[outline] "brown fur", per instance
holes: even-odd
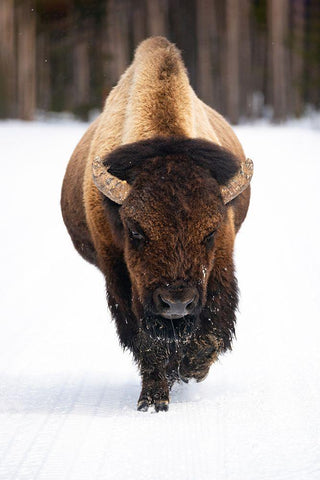
[[[139,404],[142,409],[153,403],[157,409],[167,409],[169,387],[177,377],[202,379],[219,352],[229,348],[234,327],[237,290],[232,258],[234,238],[246,215],[250,196],[250,187],[226,206],[222,203],[217,179],[204,164],[199,164],[184,153],[151,158],[135,169],[131,194],[121,208],[104,197],[93,183],[91,169],[93,158],[98,155],[105,159],[120,146],[155,138],[202,138],[222,147],[231,166],[245,159],[242,147],[227,122],[217,113],[198,99],[190,86],[185,68],[178,50],[164,38],[156,37],[144,41],[138,48],[133,62],[109,96],[102,114],[90,127],[76,148],[68,166],[63,185],[61,202],[63,217],[76,249],[87,260],[99,267],[106,277],[109,306],[116,321],[121,343],[132,350],[142,374],[143,386]],[[175,286],[180,283],[193,285],[199,290],[200,302],[197,318],[200,327],[184,336],[190,325],[183,323],[182,341],[174,343],[155,339],[157,329],[162,327],[148,309],[152,302],[152,293],[157,286],[167,284]],[[143,245],[135,243],[130,236],[133,223],[143,230],[146,239]],[[205,237],[216,229],[214,245],[211,249],[204,247]],[[147,331],[152,327],[152,335]]]

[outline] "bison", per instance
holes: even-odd
[[[233,260],[234,238],[247,214],[250,196],[250,182],[253,170],[252,161],[245,158],[242,148],[232,129],[223,117],[200,100],[191,87],[179,50],[165,38],[153,37],[142,42],[137,49],[132,63],[108,96],[102,113],[90,126],[73,153],[64,178],[61,202],[63,218],[76,250],[88,261],[98,267],[105,276],[108,302],[117,330],[121,345],[131,351],[141,373],[142,387],[137,410],[146,411],[152,405],[156,411],[168,411],[170,389],[175,381],[203,380],[219,354],[231,348],[238,301],[238,292]]]

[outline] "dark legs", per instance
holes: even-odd
[[[155,370],[153,371],[145,371],[142,375],[142,390],[138,401],[138,405],[137,409],[140,411],[147,411],[150,406],[154,406],[156,412],[163,411],[167,411],[169,407],[169,388],[167,379],[164,373]]]
[[[155,360],[161,356],[159,350],[156,355],[151,355],[148,362],[146,355],[141,363],[139,361],[142,380],[142,390],[138,402],[138,411],[147,411],[152,405],[157,412],[162,411],[167,411],[169,407],[169,392],[174,383],[181,380],[187,383],[192,378],[199,382],[205,379],[213,362],[217,359],[220,348],[220,342],[213,336],[209,335],[204,337],[194,339],[187,345],[172,354],[168,354],[166,358],[162,354],[162,362],[155,365]]]

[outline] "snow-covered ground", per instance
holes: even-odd
[[[251,208],[236,243],[236,263],[242,295],[234,350],[213,366],[207,380],[201,384],[182,385],[173,389],[169,413],[155,414],[136,412],[136,403],[140,386],[138,373],[128,353],[122,353],[106,305],[103,279],[99,272],[80,258],[74,250],[61,219],[59,207],[60,186],[68,158],[87,125],[77,123],[56,124],[4,122],[0,125],[1,174],[0,181],[1,208],[0,351],[0,480],[89,480],[93,479],[142,480],[283,480],[318,480],[320,476],[320,291],[320,231],[319,218],[320,196],[320,131],[298,123],[279,127],[262,125],[240,127],[236,129],[248,155],[256,161]]]

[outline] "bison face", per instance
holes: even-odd
[[[134,310],[138,318],[143,319],[142,324],[153,335],[174,338],[174,334],[180,337],[191,333],[196,326],[200,311],[206,301],[208,279],[213,268],[219,236],[226,233],[226,208],[219,197],[219,187],[213,179],[202,176],[199,168],[195,173],[186,160],[176,158],[171,161],[151,160],[152,176],[144,171],[135,182],[135,186],[121,210],[121,218],[124,226],[125,244],[125,259],[131,277]]]
[[[227,151],[200,140],[180,140],[180,144],[188,143],[188,148],[179,148],[177,139],[157,139],[120,148],[105,159],[112,174],[131,185],[130,193],[118,211],[118,220],[114,214],[109,216],[112,222],[115,235],[121,243],[132,286],[132,308],[143,329],[153,337],[170,341],[187,339],[199,325],[202,311],[207,303],[209,279],[215,275],[225,261],[232,261],[234,230],[231,211],[224,203],[221,194],[221,184],[225,184],[238,170],[239,162]],[[108,202],[109,210],[115,206]]]

